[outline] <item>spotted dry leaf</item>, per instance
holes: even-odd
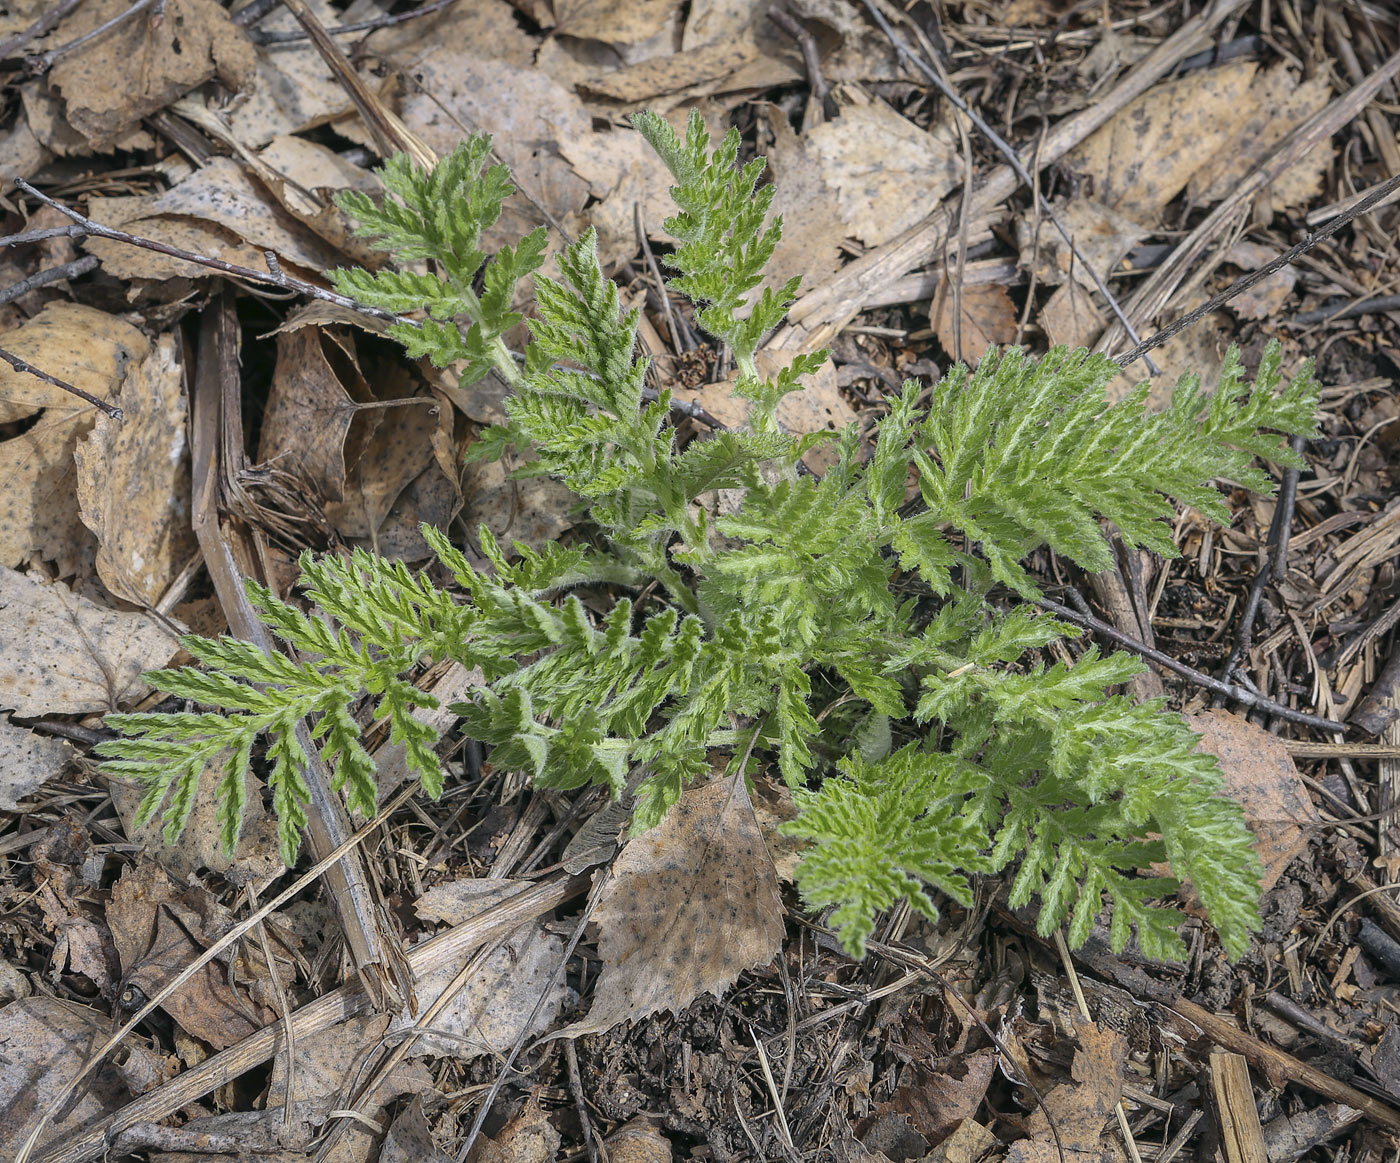
[[[779,950],[783,928],[777,878],[743,780],[730,778],[687,791],[659,825],[629,841],[620,854],[593,917],[600,931],[598,946],[603,965],[589,1017],[562,1032],[571,1037],[603,1031],[618,1023],[664,1010],[678,1012],[705,992],[719,995],[746,969],[769,962]]]
[[[60,576],[70,576],[92,553],[92,538],[80,520],[75,494],[74,448],[101,414],[91,404],[0,361],[0,426],[13,426],[19,432],[0,442],[0,565],[15,567],[25,562],[50,561]],[[16,329],[0,335],[0,346],[44,371],[105,401],[115,397],[130,365],[146,357],[151,345],[135,327],[112,315],[83,306],[55,302]]]
[[[1249,88],[1258,64],[1248,61],[1232,61],[1218,68],[1197,70],[1176,79],[1160,83],[1129,104],[1065,157],[1061,164],[1089,181],[1085,194],[1145,227],[1156,227],[1166,206],[1210,159],[1230,142],[1256,107]]]
[[[187,405],[174,337],[162,336],[152,353],[129,373],[119,398],[125,416],[118,422],[101,414],[87,439],[75,449],[78,498],[82,520],[98,539],[97,573],[110,593],[136,605],[155,606],[197,549],[191,526],[191,478],[186,433]]]
[[[174,633],[145,613],[119,611],[103,607],[73,592],[61,583],[45,583],[0,565],[0,624],[6,629],[0,641],[0,708],[12,710],[22,718],[113,710],[133,702],[149,689],[140,677],[143,671],[164,666],[179,648]]]
[[[872,247],[884,243],[924,217],[931,206],[962,181],[962,152],[955,130],[946,118],[936,120],[928,130],[921,128],[879,100],[867,105],[847,105],[836,120],[817,125],[805,137],[806,149],[819,160],[822,179],[837,195],[841,214],[850,233]]]

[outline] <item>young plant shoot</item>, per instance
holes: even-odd
[[[678,442],[667,390],[648,394],[636,310],[624,313],[589,232],[557,254],[557,277],[543,274],[544,229],[488,256],[481,242],[513,188],[484,135],[470,138],[428,173],[399,156],[383,168],[384,199],[346,192],[339,203],[399,266],[334,272],[339,292],[402,317],[390,330],[412,356],[457,368],[464,386],[495,370],[509,382],[508,421],[473,445],[478,458],[515,446],[579,497],[592,529],[589,547],[503,548],[484,527],[478,538],[492,569],[476,569],[439,529],[423,532],[455,587],[365,551],[301,559],[303,608],[250,584],[251,601],[288,653],[271,655],[236,639],[183,639],[199,666],[148,674],[156,689],[211,710],[108,716],[125,737],[101,745],[107,773],[146,785],[139,823],[164,810],[169,840],[185,827],[206,766],[217,761],[222,840],[230,852],[239,837],[247,766],[261,746],[286,862],[295,861],[305,821],[301,720],[357,813],[376,810],[375,762],[361,742],[363,723],[384,719],[431,797],[444,787],[434,734],[411,711],[437,703],[405,677],[425,658],[481,668],[487,682],[471,702],[452,707],[497,768],[524,771],[542,788],[601,784],[620,795],[638,771],[633,829],[655,825],[691,781],[711,775],[715,753],[774,764],[801,809],[786,831],[809,842],[797,879],[807,904],[830,913],[849,954],[861,957],[879,912],[903,898],[934,918],[933,889],[968,905],[975,877],[1011,870],[1011,905],[1037,901],[1043,935],[1067,923],[1070,944],[1081,944],[1106,906],[1115,950],[1134,935],[1148,958],[1180,956],[1179,914],[1163,901],[1189,879],[1230,955],[1240,956],[1257,926],[1260,865],[1238,804],[1220,794],[1220,771],[1178,714],[1112,692],[1144,668],[1132,655],[1085,650],[1073,664],[1039,662],[1042,649],[1079,631],[1040,612],[1024,558],[1041,545],[1091,571],[1111,567],[1105,519],[1132,545],[1173,558],[1172,506],[1184,503],[1222,524],[1230,518],[1217,479],[1268,494],[1272,480],[1258,462],[1302,466],[1284,437],[1312,434],[1318,389],[1308,367],[1284,385],[1278,345],[1270,345],[1251,384],[1232,351],[1212,395],[1184,376],[1165,411],[1145,411],[1146,385],[1113,406],[1104,394],[1117,366],[1085,351],[986,352],[974,372],[959,364],[929,389],[911,381],[887,400],[871,449],[853,427],[837,435],[836,464],[819,479],[799,466],[819,437],[791,437],[775,419],[779,401],[827,359],[817,351],[766,377],[754,354],[794,301],[798,282],[765,286],[763,273],[781,233],[760,158],[740,166],[737,130],[714,147],[698,114],[680,137],[662,117],[644,112],[633,121],[674,177],[670,291],[693,304],[696,322],[735,357],[735,394],[750,402],[749,425]],[[520,280],[533,278],[535,307],[522,360],[505,347]]]

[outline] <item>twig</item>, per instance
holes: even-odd
[[[103,401],[83,390],[35,367],[7,350],[0,348],[0,359],[8,363],[18,372],[31,375],[46,383],[61,389],[99,408],[115,421],[124,418],[122,409]]]
[[[836,117],[837,109],[822,71],[819,52],[814,38],[811,33],[782,8],[774,7],[767,12],[768,19],[795,41],[801,51],[812,97],[821,107],[823,117],[830,119]]]
[[[97,266],[99,261],[97,257],[90,254],[59,266],[42,270],[6,288],[0,290],[0,306],[9,303],[33,290],[48,284],[81,275]]]
[[[1330,221],[1326,226],[1255,271],[1235,281],[1224,291],[1134,347],[1116,361],[1120,367],[1126,367],[1152,349],[1160,346],[1194,323],[1312,249],[1335,233],[1343,226],[1400,187],[1400,174],[1374,189],[1368,196]]]
[[[864,0],[865,6],[898,53],[912,64],[960,111],[969,118],[1005,159],[1019,179],[1038,201],[1041,211],[1051,222],[1069,247],[1075,259],[1089,276],[1111,310],[1130,337],[1135,337],[1136,333],[1126,315],[1098,271],[1083,255],[1069,232],[1024,166],[1016,152],[986,122],[927,62],[912,52],[890,25],[873,0]],[[1161,372],[1148,360],[1149,373],[1155,375]]]
[[[1239,660],[1247,654],[1253,644],[1253,632],[1265,587],[1270,580],[1280,583],[1286,575],[1286,562],[1299,473],[1297,468],[1286,468],[1280,494],[1266,539],[1266,545],[1272,549],[1268,561],[1261,564],[1251,584],[1232,649],[1220,672],[1226,680],[1234,677]],[[1291,442],[1294,451],[1300,453],[1305,439],[1296,435]],[[1224,696],[1220,694],[1212,705],[1223,705]]]
[[[1345,725],[1292,709],[1234,683],[1222,681],[1186,665],[1159,651],[1149,647],[1090,614],[1078,612],[1047,598],[1040,598],[1037,604],[1054,614],[1091,630],[1208,690],[1221,694],[1234,701],[1254,706],[1275,716],[1321,731],[1340,733],[1345,731]]]
[[[678,354],[683,350],[667,288],[652,250],[642,221],[640,201],[634,201],[633,208],[634,230],[652,276],[655,281],[658,296],[667,325],[670,340],[674,351]]]
[[[458,0],[432,0],[414,9],[391,15],[386,14],[372,19],[327,28],[326,32],[332,35],[344,35],[393,26],[440,11],[454,4]],[[249,38],[256,44],[262,45],[286,43],[310,38],[306,30],[275,31],[254,29],[249,32]]]
[[[0,44],[0,62],[12,56],[31,41],[45,34],[80,4],[83,0],[61,0],[29,26]]]
[[[415,327],[420,326],[416,321],[361,302],[278,271],[260,271],[196,253],[100,224],[46,195],[21,178],[14,178],[15,185],[41,202],[58,210],[76,222],[86,234],[125,243],[251,281],[274,286],[345,307],[360,313]]]
[[[12,235],[0,237],[0,246],[11,246],[22,245],[63,236],[78,238],[84,237],[87,232],[84,227],[76,224],[67,226],[37,229]]]
[[[1312,310],[1298,313],[1285,320],[1288,325],[1303,326],[1350,318],[1361,315],[1391,311],[1400,308],[1400,295],[1389,295],[1347,301],[1334,306],[1326,306]]]
[[[131,17],[151,6],[157,0],[137,0],[130,7],[97,27],[69,42],[26,59],[25,68],[30,75],[37,75],[46,71],[60,58],[99,38]]]

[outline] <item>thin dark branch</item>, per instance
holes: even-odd
[[[1346,300],[1341,303],[1295,314],[1282,321],[1295,326],[1305,326],[1350,318],[1362,315],[1392,311],[1400,307],[1400,295],[1370,297],[1358,300]]]
[[[61,0],[30,25],[4,42],[0,42],[0,63],[10,58],[31,41],[45,34],[80,4],[83,0]]]
[[[31,75],[38,75],[47,71],[60,58],[97,39],[138,13],[163,0],[137,0],[131,6],[102,24],[71,41],[26,59],[24,63],[25,70]]]
[[[96,267],[99,261],[95,255],[87,255],[59,266],[42,270],[6,288],[0,290],[0,306],[9,303],[29,292],[47,284],[78,276]]]
[[[1286,562],[1299,473],[1296,468],[1287,468],[1266,540],[1269,549],[1268,560],[1262,563],[1252,582],[1240,620],[1234,645],[1221,671],[1222,677],[1228,680],[1235,677],[1239,660],[1247,654],[1253,644],[1253,630],[1266,584],[1272,579],[1275,583],[1282,582],[1286,572]],[[1294,451],[1300,453],[1305,443],[1304,437],[1294,436],[1291,442]],[[1222,705],[1225,697],[1218,694],[1213,705]]]
[[[103,401],[83,390],[33,366],[18,356],[0,347],[0,359],[8,363],[18,372],[31,375],[46,383],[59,388],[99,408],[114,420],[121,420],[124,414],[120,408]]]
[[[1201,318],[1213,312],[1230,300],[1261,281],[1333,235],[1345,225],[1400,187],[1400,174],[1374,189],[1368,196],[1330,221],[1326,226],[1257,270],[1241,278],[1210,300],[1137,345],[1115,362],[1121,367],[1126,367],[1152,349],[1162,345]]]
[[[99,224],[43,193],[21,178],[15,178],[15,186],[71,218],[90,235],[111,239],[195,264],[232,276],[267,285],[271,285],[342,306],[363,314],[415,327],[420,326],[416,321],[367,304],[288,275],[279,269],[275,271],[260,271],[189,251]]]
[[[254,0],[245,5],[232,15],[231,20],[237,25],[244,28],[252,27],[268,16],[281,5],[281,0]]]
[[[1090,614],[1083,614],[1046,598],[1041,598],[1037,603],[1049,612],[1088,629],[1116,643],[1212,692],[1219,693],[1234,701],[1252,706],[1283,719],[1330,733],[1340,733],[1346,730],[1345,725],[1292,709],[1236,684],[1222,681],[1186,665],[1136,640]]]
[[[0,245],[5,247],[28,244],[58,237],[83,238],[87,232],[84,227],[74,224],[67,226],[37,229],[13,235],[0,237]]]
[[[838,112],[821,68],[820,56],[814,36],[782,8],[773,7],[768,13],[768,19],[795,41],[802,54],[813,99],[821,105],[823,116],[829,119],[834,118]]]

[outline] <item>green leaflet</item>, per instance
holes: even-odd
[[[185,641],[200,666],[148,675],[155,688],[211,710],[108,717],[124,737],[99,746],[109,774],[143,782],[142,820],[164,811],[169,839],[179,835],[215,756],[221,837],[232,852],[243,812],[243,771],[256,756],[266,764],[285,859],[295,860],[305,819],[307,744],[317,749],[356,813],[376,810],[375,763],[360,741],[363,724],[384,718],[430,796],[444,786],[433,734],[412,712],[436,704],[405,677],[426,658],[479,667],[487,680],[473,701],[452,707],[496,763],[556,789],[597,783],[620,795],[639,772],[633,828],[658,822],[689,782],[749,753],[781,771],[802,812],[785,830],[810,842],[798,879],[808,904],[827,909],[852,954],[861,954],[881,911],[903,898],[932,917],[935,891],[968,904],[978,876],[1009,870],[1013,904],[1039,900],[1042,932],[1064,925],[1078,945],[1106,903],[1116,949],[1134,936],[1149,957],[1179,953],[1175,912],[1161,903],[1178,881],[1142,871],[1164,862],[1195,887],[1231,955],[1241,954],[1256,927],[1259,866],[1238,805],[1218,795],[1219,773],[1179,717],[1112,693],[1140,664],[1092,649],[1047,669],[1036,652],[1077,632],[1024,602],[1037,593],[1021,559],[1042,543],[1091,571],[1111,561],[1101,522],[1110,519],[1128,543],[1172,555],[1169,521],[1179,503],[1227,520],[1218,479],[1266,492],[1271,482],[1256,458],[1295,464],[1284,437],[1311,433],[1318,389],[1307,367],[1285,385],[1277,345],[1270,345],[1251,384],[1233,352],[1212,396],[1188,376],[1161,414],[1144,411],[1145,387],[1115,406],[1104,395],[1114,365],[1084,352],[987,352],[974,373],[959,364],[928,391],[911,382],[891,399],[867,459],[855,428],[838,435],[838,462],[820,481],[797,470],[810,443],[780,431],[774,409],[826,356],[806,354],[765,380],[753,361],[760,340],[783,319],[797,285],[758,290],[779,234],[760,158],[739,167],[737,133],[713,147],[698,115],[681,136],[661,117],[641,113],[634,122],[675,177],[671,289],[694,304],[700,324],[734,352],[738,394],[754,401],[749,428],[679,441],[666,392],[648,393],[635,312],[623,313],[590,232],[563,248],[545,275],[543,230],[488,255],[481,242],[512,189],[505,167],[486,165],[490,140],[475,135],[428,173],[397,157],[385,165],[383,200],[352,192],[340,201],[398,265],[334,273],[341,292],[402,317],[392,330],[412,355],[455,364],[465,384],[495,370],[511,384],[507,426],[490,430],[471,452],[479,460],[514,448],[578,495],[595,529],[597,548],[501,546],[486,528],[478,532],[490,569],[476,569],[440,530],[423,531],[453,586],[359,549],[346,557],[302,558],[302,604],[250,587],[254,608],[287,650],[273,655],[232,639]],[[535,290],[529,342],[518,360],[503,344],[524,278]]]

